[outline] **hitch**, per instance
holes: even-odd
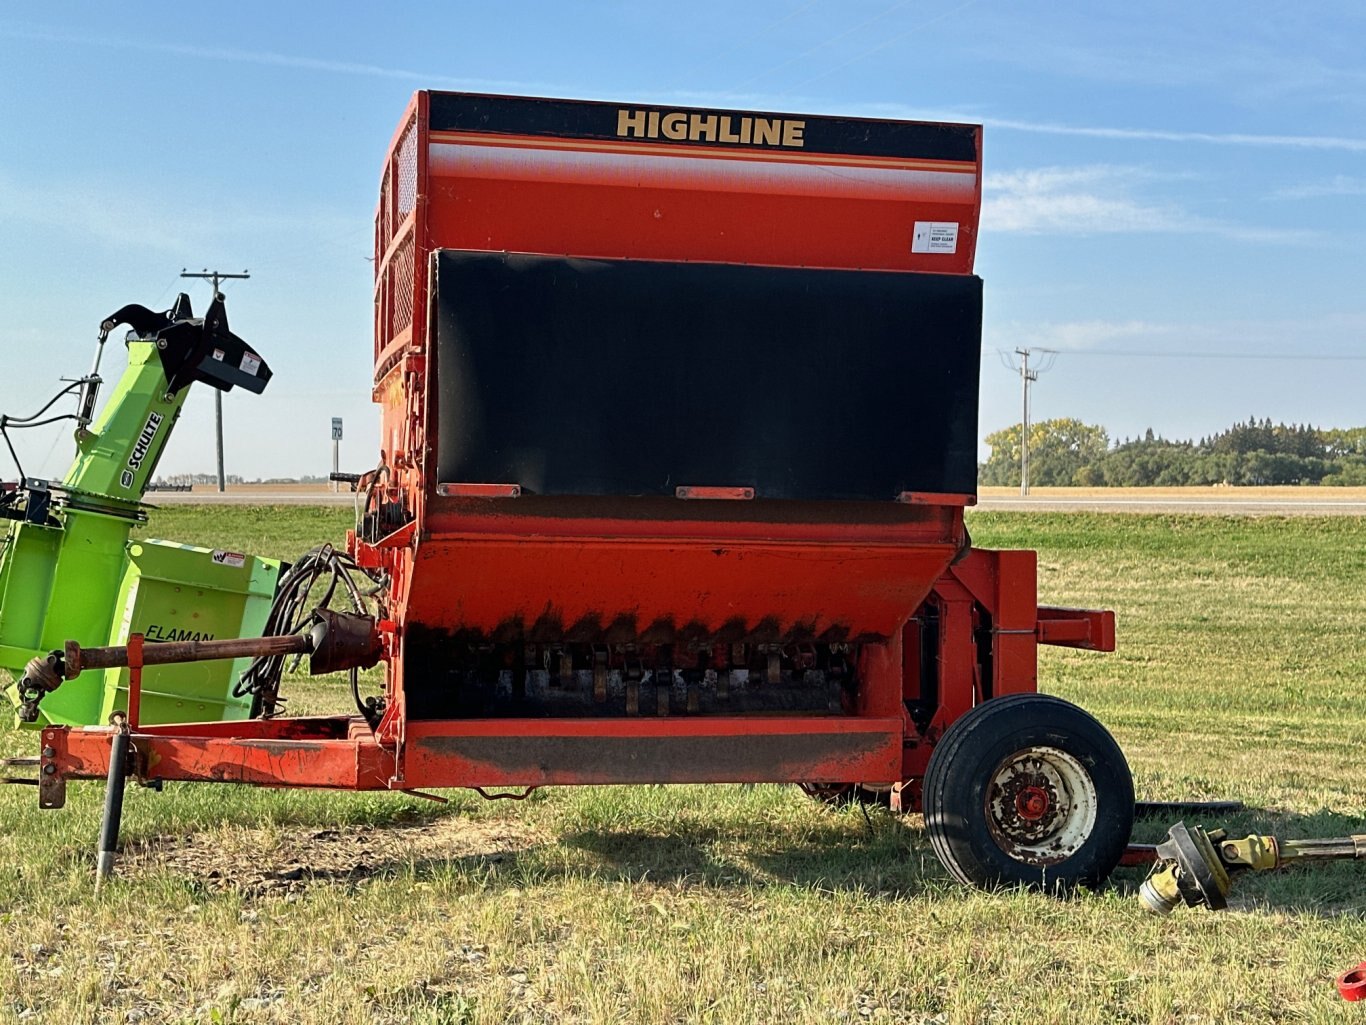
[[[1140,887],[1139,895],[1144,906],[1155,914],[1166,915],[1182,902],[1191,907],[1205,906],[1215,911],[1226,908],[1233,875],[1246,871],[1270,871],[1292,863],[1337,860],[1366,860],[1366,833],[1334,838],[1282,840],[1270,835],[1250,835],[1241,839],[1230,839],[1224,829],[1206,831],[1201,826],[1189,827],[1180,822],[1170,828],[1167,840],[1157,845],[1155,851],[1158,864]]]

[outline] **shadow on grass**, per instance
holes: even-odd
[[[559,845],[588,854],[594,877],[620,881],[758,888],[775,885],[857,892],[901,900],[947,880],[923,832],[886,813],[873,813],[866,823],[855,810],[831,814],[828,821],[775,832],[761,821],[740,829],[688,823],[665,834],[633,829],[583,830],[559,837]]]
[[[268,836],[238,863],[257,866],[246,875],[204,856],[214,837],[195,829],[134,839],[125,846],[131,873],[168,875],[205,892],[235,891],[249,897],[277,895],[320,885],[359,887],[387,879],[450,880],[496,890],[573,879],[626,883],[756,890],[792,886],[901,900],[954,887],[918,824],[875,808],[866,816],[855,806],[813,816],[736,818],[734,812],[710,821],[695,807],[682,817],[663,820],[649,814],[574,828],[548,835],[524,816],[472,815],[469,805],[337,808],[329,819],[309,805],[270,818]],[[1359,863],[1300,866],[1274,873],[1246,873],[1235,876],[1231,904],[1235,909],[1290,910],[1330,917],[1363,913],[1364,865]],[[1285,840],[1366,833],[1366,818],[1323,810],[1307,814],[1248,807],[1235,812],[1185,816],[1186,824],[1225,829],[1231,838],[1267,833]],[[1177,817],[1146,817],[1136,823],[1134,842],[1159,843]],[[1148,868],[1119,869],[1109,885],[1122,896],[1133,897]]]
[[[923,833],[899,818],[876,810],[866,819],[856,808],[800,819],[707,821],[690,817],[659,823],[585,827],[549,835],[517,816],[464,817],[458,809],[437,809],[433,815],[411,815],[403,821],[347,823],[319,830],[312,822],[236,839],[229,852],[216,834],[165,834],[130,840],[125,846],[122,873],[128,878],[168,875],[205,892],[236,892],[248,897],[278,895],[329,883],[351,888],[393,878],[454,882],[492,889],[541,885],[558,880],[585,879],[602,882],[756,890],[790,886],[903,899],[946,884],[947,876],[936,861]]]

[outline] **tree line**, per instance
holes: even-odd
[[[1306,425],[1272,424],[1269,419],[1250,419],[1199,441],[1173,441],[1154,434],[1150,428],[1141,438],[1126,438],[1112,445],[1106,429],[1069,418],[1058,418],[1029,425],[1029,479],[1032,486],[1066,486],[1315,485],[1366,485],[1366,428],[1321,429]],[[985,486],[1019,486],[1021,428],[1016,424],[985,437],[992,454],[979,468],[979,483]]]

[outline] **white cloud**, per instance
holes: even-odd
[[[1180,231],[1184,221],[1180,211],[1169,204],[1144,203],[1128,194],[1139,173],[1130,168],[1105,165],[1073,167],[1049,167],[988,174],[983,181],[983,232],[1018,232],[1036,234],[1076,234]]]
[[[1162,129],[1140,129],[1117,127],[1081,126],[998,118],[983,118],[982,123],[988,127],[1034,133],[1136,141],[1156,141],[1258,147],[1265,147],[1366,152],[1366,138],[1314,135],[1194,132]]]
[[[1265,133],[1230,133],[1189,131],[1176,129],[1072,124],[993,116],[972,110],[926,110],[893,103],[858,104],[856,108],[830,109],[831,113],[861,113],[867,116],[904,119],[976,123],[988,128],[1027,133],[1138,142],[1161,142],[1261,148],[1366,152],[1366,137]],[[773,97],[754,98],[772,103]]]
[[[1031,323],[1009,322],[999,328],[987,328],[987,345],[1004,348],[1023,347],[1056,349],[1062,351],[1078,351],[1096,349],[1108,343],[1151,339],[1172,334],[1177,329],[1172,326],[1137,320],[1117,321],[1093,319],[1080,321]]]
[[[1070,167],[1048,167],[987,174],[983,183],[983,231],[1069,235],[1166,233],[1213,235],[1242,241],[1265,242],[1311,242],[1317,234],[1299,229],[1272,229],[1224,222],[1189,212],[1171,201],[1146,199],[1137,194],[1143,185],[1182,176],[1161,175],[1144,168],[1101,164]]]
[[[1366,314],[1337,313],[1303,318],[1167,322],[1093,319],[1069,321],[1008,322],[984,327],[984,344],[988,348],[1008,349],[1025,346],[1058,350],[1062,354],[1110,356],[1115,355],[1173,357],[1233,357],[1245,359],[1356,360],[1365,358],[1362,342],[1366,337]]]
[[[1279,199],[1304,199],[1351,196],[1366,196],[1366,179],[1341,175],[1337,175],[1330,179],[1283,188],[1272,193],[1270,198]]]
[[[275,210],[226,206],[220,202],[210,204],[162,195],[153,197],[115,188],[106,180],[24,183],[0,174],[0,222],[29,224],[67,233],[84,240],[115,246],[134,244],[142,248],[181,253],[228,239],[254,238],[268,233],[324,245],[344,234],[369,234],[368,220],[357,225],[355,218],[327,210]],[[363,239],[356,249],[361,253],[368,248]]]
[[[417,70],[309,57],[272,51],[199,46],[125,37],[84,35],[57,31],[42,27],[0,24],[0,36],[43,42],[53,42],[187,57],[220,62],[292,68],[306,71],[407,80],[427,86],[454,87],[475,90],[501,90],[518,91],[538,88],[536,83],[451,77]]]

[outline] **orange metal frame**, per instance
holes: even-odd
[[[134,771],[146,780],[193,780],[356,790],[658,782],[872,782],[896,785],[896,803],[913,808],[932,746],[951,723],[983,699],[1035,690],[1038,643],[1113,650],[1113,614],[1038,606],[1034,552],[969,548],[962,512],[974,496],[903,493],[876,507],[776,503],[724,481],[689,481],[669,500],[558,500],[523,497],[516,481],[437,482],[430,419],[436,400],[427,316],[430,256],[441,247],[594,256],[971,273],[980,202],[980,164],[761,152],[429,132],[429,93],[416,94],[394,137],[383,171],[375,237],[375,401],[383,405],[381,460],[368,510],[383,527],[349,541],[359,564],[384,571],[390,581],[387,704],[376,729],[357,718],[286,719],[133,729]],[[406,699],[424,680],[405,678],[405,631],[413,624],[493,632],[547,615],[561,626],[626,617],[633,631],[687,625],[717,636],[732,619],[762,615],[778,634],[834,638],[855,650],[858,703],[845,714],[537,719],[413,720]],[[51,728],[43,731],[41,803],[58,807],[68,779],[106,776],[111,730]],[[916,219],[959,222],[962,244],[949,265],[909,251],[903,234],[909,209]],[[610,171],[615,160],[631,164],[630,188]],[[832,163],[850,167],[847,176],[810,173]]]
[[[1036,689],[1036,645],[1044,642],[1101,651],[1114,650],[1113,612],[1036,606],[1034,552],[973,550],[939,577],[920,609],[935,608],[938,634],[928,650],[923,617],[912,617],[891,639],[859,646],[860,706],[854,715],[546,720],[502,719],[409,722],[392,715],[374,732],[359,718],[292,718],[230,723],[133,727],[134,772],[143,779],[229,782],[262,786],[366,790],[655,782],[896,782],[898,804],[907,811],[918,807],[918,788],[935,741],[955,719],[986,698]],[[60,807],[67,780],[106,777],[113,729],[60,727],[43,730],[41,805]],[[909,709],[931,695],[936,709],[927,723],[918,724]]]

